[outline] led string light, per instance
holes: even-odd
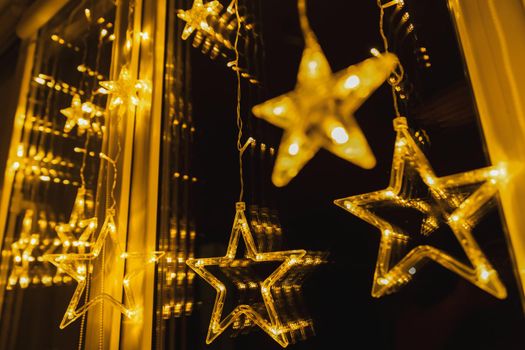
[[[114,220],[115,214],[115,210],[109,209],[105,220],[102,226],[98,237],[88,253],[60,254],[52,254],[44,256],[44,259],[61,269],[75,280],[78,284],[60,326],[61,330],[66,327],[87,312],[90,308],[104,300],[110,303],[115,307],[123,314],[129,318],[137,318],[139,310],[136,307],[133,290],[130,286],[132,280],[146,268],[148,264],[156,263],[163,253],[155,252],[148,254],[128,253],[121,249],[117,233],[116,225]],[[108,294],[102,293],[92,298],[86,303],[79,307],[79,303],[87,283],[88,275],[93,273],[90,270],[98,257],[103,255],[102,251],[108,237],[111,240],[120,254],[118,256],[122,259],[140,259],[143,263],[140,268],[127,273],[124,277],[123,284],[126,305]],[[92,220],[87,229],[96,230],[96,220]]]
[[[55,242],[47,237],[50,226],[54,226],[54,222],[48,222],[47,209],[43,206],[49,189],[48,182],[60,182],[57,171],[51,168],[54,163],[58,164],[60,160],[53,157],[53,133],[42,125],[53,124],[49,119],[51,101],[57,90],[54,89],[48,92],[45,104],[33,104],[44,109],[44,116],[37,128],[37,117],[26,119],[21,141],[16,150],[16,159],[11,165],[11,169],[18,172],[14,180],[22,184],[14,187],[20,189],[19,195],[27,200],[29,207],[21,211],[19,215],[23,214],[21,230],[18,234],[18,239],[11,244],[11,269],[8,281],[7,289],[13,289],[18,285],[22,289],[27,288],[31,284],[49,286],[53,283],[59,283],[63,280],[58,278],[59,273],[53,278],[48,268],[42,265],[40,253],[44,251],[49,251],[55,248]],[[52,71],[56,73],[58,58],[52,64]],[[51,140],[50,149],[46,152],[47,140]]]
[[[103,315],[105,302],[114,307],[127,317],[131,319],[140,319],[141,311],[135,301],[132,285],[134,279],[146,269],[149,264],[156,263],[164,253],[160,252],[143,253],[127,252],[121,248],[116,225],[116,200],[115,193],[118,180],[118,162],[121,150],[120,138],[117,132],[116,137],[116,151],[113,158],[103,152],[99,153],[99,158],[105,161],[107,165],[106,173],[108,177],[112,175],[111,181],[107,181],[105,209],[105,218],[102,226],[98,229],[98,217],[93,217],[88,219],[78,240],[84,249],[74,253],[58,254],[47,254],[43,258],[63,271],[78,283],[59,328],[64,328],[79,318],[84,316],[89,309],[96,305],[101,305],[99,341],[99,348],[104,345],[104,336]],[[113,116],[117,118],[115,123],[119,124],[123,116],[134,111],[134,107],[142,103],[142,94],[151,92],[148,82],[133,79],[126,66],[121,69],[117,80],[100,82],[101,87],[97,92],[109,95],[108,104],[108,116]],[[119,259],[139,259],[142,263],[136,268],[127,271],[122,282],[123,288],[123,300],[120,301],[105,291],[106,245],[109,239]],[[101,287],[99,292],[89,291],[90,281],[97,272],[101,279]],[[82,153],[84,161],[89,154],[86,143]],[[97,207],[101,195],[97,192]],[[81,302],[83,294],[85,300]],[[133,11],[129,10],[130,16]],[[94,97],[92,93],[91,102]]]
[[[44,74],[40,73],[32,79],[37,84],[50,89],[53,89],[59,92],[73,96],[78,94],[82,97],[85,93],[84,91],[73,86],[65,82],[56,79],[51,76]]]
[[[479,169],[442,177],[437,177],[409,128],[407,119],[399,115],[395,86],[403,79],[401,63],[398,71],[390,80],[396,115],[393,122],[396,138],[389,185],[386,189],[336,200],[335,204],[379,229],[381,233],[381,238],[372,288],[372,296],[380,297],[393,292],[411,280],[424,262],[431,260],[454,272],[495,297],[502,299],[507,295],[506,289],[495,270],[475,240],[472,231],[484,212],[483,210],[497,194],[500,187],[508,182],[510,178],[508,166],[504,164]],[[436,234],[436,229],[442,226],[449,226],[469,261],[467,265],[445,252],[430,245],[419,245],[407,252],[406,244],[413,237],[377,213],[377,209],[386,205],[401,208],[409,208],[417,211],[423,216],[419,233],[425,236]],[[414,194],[404,190],[413,180],[413,174],[421,178],[422,182],[428,190],[429,198],[413,198]],[[383,29],[384,8],[398,4],[393,1],[383,5],[378,1],[380,12],[380,34],[384,41],[385,52],[388,52],[388,44]],[[393,260],[397,252],[405,255],[397,261]]]
[[[12,169],[24,174],[24,179],[32,181],[38,180],[44,183],[53,183],[79,187],[69,222],[65,223],[56,222],[47,218],[46,211],[29,209],[25,211],[23,220],[27,222],[35,221],[27,215],[38,215],[38,233],[31,233],[33,224],[25,225],[26,229],[22,230],[19,240],[11,245],[13,266],[10,277],[9,289],[15,286],[18,279],[17,275],[23,275],[21,288],[26,288],[29,280],[34,284],[41,283],[46,286],[71,281],[70,276],[64,276],[60,270],[56,271],[55,276],[50,275],[49,264],[43,263],[42,255],[56,253],[57,249],[64,253],[84,249],[84,244],[89,247],[89,242],[78,241],[74,233],[85,228],[89,222],[85,209],[93,210],[93,200],[91,191],[85,189],[84,169],[86,165],[85,153],[80,170],[80,183],[74,179],[71,173],[76,169],[76,165],[70,161],[54,154],[55,138],[59,137],[67,139],[70,135],[57,130],[57,119],[53,116],[53,121],[49,121],[52,94],[59,92],[74,93],[73,107],[87,108],[87,103],[80,105],[80,93],[84,96],[84,91],[54,79],[56,67],[51,75],[39,74],[32,80],[38,84],[52,89],[47,95],[47,103],[39,105],[36,100],[35,105],[45,107],[45,113],[40,117],[33,116],[26,118],[27,122],[24,129],[28,131],[43,134],[38,137],[39,144],[36,151],[30,148],[26,155],[23,143],[18,146],[17,158],[11,165]],[[100,108],[91,104],[94,115],[101,116],[102,112]],[[97,53],[96,66],[98,70],[100,53],[101,34]],[[62,111],[70,117],[76,118],[71,108]],[[86,67],[86,59],[87,55],[85,50],[83,56],[83,63],[79,66]],[[54,236],[55,232],[62,239],[46,237],[50,232]],[[62,42],[57,35],[53,35],[50,40]],[[85,139],[84,147],[87,148],[89,141],[89,132]],[[46,203],[47,188],[43,197],[39,202]],[[51,138],[47,152],[44,147],[48,138]],[[66,132],[70,131],[74,125],[70,125],[66,122]],[[109,22],[104,25],[109,28],[113,25]],[[67,168],[65,172],[59,168]]]
[[[280,313],[281,311],[276,303],[273,290],[276,285],[282,288],[288,288],[283,281],[293,272],[304,268],[307,252],[303,250],[297,250],[262,252],[258,250],[245,214],[246,206],[243,201],[244,195],[243,155],[247,148],[255,142],[251,137],[242,145],[243,127],[241,112],[241,73],[237,70],[236,120],[238,129],[237,142],[237,149],[239,153],[239,173],[240,183],[239,200],[236,204],[236,214],[234,220],[226,253],[223,257],[203,258],[191,258],[186,260],[187,265],[216,290],[216,296],[206,339],[207,345],[212,342],[230,326],[237,332],[256,325],[263,330],[273,339],[285,348],[290,342],[289,336],[290,328],[288,324],[283,324]],[[228,314],[224,315],[224,305],[227,293],[227,287],[207,269],[211,266],[218,266],[227,274],[243,295],[249,290],[256,292],[262,296],[262,303],[254,303],[252,298],[241,298],[240,303]],[[255,280],[245,271],[254,265],[278,261],[279,265],[265,280]],[[242,236],[246,248],[242,259],[236,258],[238,250],[239,241]],[[241,29],[237,28],[237,32],[234,48],[236,53],[234,64],[238,63],[239,55],[237,47]],[[234,9],[239,19],[238,5],[235,0]]]
[[[483,209],[497,193],[500,186],[508,181],[509,175],[505,165],[489,167],[449,176],[437,177],[409,130],[405,117],[395,117],[394,124],[397,134],[389,186],[383,190],[336,200],[335,204],[381,230],[381,239],[372,289],[372,296],[377,297],[393,292],[403,285],[409,282],[425,261],[432,260],[464,278],[489,293],[499,298],[506,298],[506,290],[498,275],[476,242],[472,234],[472,230],[479,219]],[[410,235],[377,214],[375,209],[387,204],[397,207],[408,207],[419,211],[424,217],[420,232],[429,236],[439,225],[448,225],[454,234],[469,260],[469,264],[465,264],[443,251],[429,245],[420,245],[411,250],[397,263],[392,260],[393,252],[401,250],[410,239]],[[429,190],[431,199],[410,198],[403,191],[404,182],[409,181],[410,168],[415,170]],[[474,185],[481,185],[475,191],[468,190]],[[428,233],[429,218],[431,218],[431,229]]]
[[[397,63],[397,58],[389,53],[365,60],[340,72],[333,74],[326,58],[314,34],[309,25],[306,13],[306,5],[304,0],[298,0],[299,17],[305,42],[305,47],[299,69],[295,90],[253,107],[253,114],[284,130],[272,177],[273,183],[277,186],[285,186],[304,166],[316,153],[322,147],[342,158],[364,168],[371,168],[375,166],[375,159],[362,132],[352,114],[381,83],[386,79]]]
[[[231,61],[231,55],[238,55],[238,51],[230,37],[235,36],[237,43],[242,36],[238,36],[239,32],[242,28],[244,34],[248,37],[252,34],[253,25],[246,22],[246,18],[240,15],[237,6],[237,0],[232,0],[225,10],[221,3],[216,0],[203,3],[203,0],[194,0],[191,9],[187,10],[179,10],[177,16],[186,23],[180,38],[186,40],[195,33],[192,45],[196,48],[200,47],[203,54],[209,55],[211,59],[215,59],[220,55],[230,61],[227,64],[233,71],[240,70],[242,77],[247,79],[251,84],[259,84],[258,80],[247,69],[243,68],[239,65],[239,59],[235,56]]]
[[[381,6],[385,9],[392,7],[394,8],[390,16],[389,25],[395,37],[393,45],[394,50],[403,43],[407,37],[411,37],[416,48],[414,52],[417,58],[418,64],[427,69],[432,66],[428,49],[423,45],[421,44],[416,31],[412,17],[408,8],[404,1],[399,0],[393,3],[386,3]]]
[[[301,262],[307,251],[302,250],[281,251],[264,253],[258,252],[245,215],[245,206],[244,202],[237,202],[236,207],[236,212],[226,254],[224,257],[188,259],[186,262],[196,273],[213,287],[217,292],[206,340],[207,345],[212,342],[240,317],[245,317],[262,329],[271,337],[282,346],[286,347],[289,343],[278,313],[271,291],[273,286],[292,269]],[[265,308],[263,315],[251,305],[245,304],[238,305],[228,315],[222,316],[227,292],[226,287],[221,281],[208,271],[207,266],[232,266],[237,261],[236,256],[239,241],[241,235],[246,247],[244,259],[249,259],[251,264],[257,263],[280,262],[279,267],[268,277],[257,286],[262,296]]]

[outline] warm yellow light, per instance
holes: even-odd
[[[342,127],[336,127],[334,128],[333,128],[330,134],[334,141],[339,144],[343,144],[347,142],[348,142],[349,138],[348,134],[347,134],[345,129]]]
[[[45,85],[46,84],[46,80],[40,77],[36,77],[35,76],[34,81],[37,83],[41,85]]]
[[[507,294],[506,289],[488,260],[478,246],[471,232],[474,223],[471,218],[480,216],[483,208],[497,193],[497,188],[491,181],[496,176],[502,176],[501,171],[502,167],[490,167],[438,178],[409,130],[406,119],[398,116],[394,121],[394,127],[397,134],[392,165],[392,172],[388,189],[340,199],[334,201],[338,206],[382,230],[372,294],[376,298],[392,292],[409,281],[416,272],[419,265],[428,260],[432,260],[469,281],[497,298],[505,298]],[[422,245],[415,247],[399,259],[402,249],[406,249],[406,242],[410,236],[375,212],[376,208],[383,207],[388,204],[397,207],[415,209],[424,216],[419,233],[426,235],[431,234],[441,224],[449,226],[469,260],[468,265],[432,246]],[[430,191],[431,199],[411,198],[409,192],[403,190],[407,174],[418,173]],[[460,197],[456,194],[461,192],[466,197]],[[398,257],[394,263],[392,256]]]
[[[273,110],[273,113],[277,116],[278,116],[282,115],[285,111],[284,107],[282,106],[275,106]]]
[[[247,317],[283,347],[287,346],[290,341],[286,334],[286,325],[281,318],[271,292],[273,286],[278,286],[280,280],[299,264],[304,261],[306,251],[302,250],[262,252],[258,252],[244,212],[246,205],[240,201],[236,206],[236,213],[225,256],[209,258],[188,259],[185,263],[216,290],[216,296],[206,339],[207,344],[211,343],[231,325],[243,317]],[[208,266],[232,266],[246,263],[251,264],[267,262],[280,262],[279,267],[267,278],[259,284],[249,281],[250,288],[259,288],[265,308],[255,308],[250,304],[237,305],[230,314],[223,316],[224,306],[227,290],[226,286],[207,269]],[[245,244],[246,250],[243,260],[236,259],[236,254],[241,236]],[[243,283],[238,287],[243,290]]]
[[[129,108],[134,105],[139,105],[140,100],[136,93],[144,93],[150,91],[148,81],[133,79],[127,67],[122,67],[117,80],[113,81],[103,81],[99,83],[102,87],[98,90],[99,92],[111,95],[110,104],[110,109],[114,109],[121,106]]]
[[[41,175],[40,178],[41,181],[47,182],[51,180],[51,178],[49,176],[45,175]]]
[[[114,307],[126,316],[135,315],[136,308],[134,294],[128,282],[144,271],[148,264],[152,263],[152,256],[156,261],[165,253],[161,252],[155,252],[143,254],[139,253],[126,253],[125,257],[128,259],[138,259],[142,261],[137,268],[127,272],[122,281],[124,290],[123,303],[119,302],[116,298],[109,294],[105,293],[100,293],[94,296],[90,294],[90,299],[79,307],[87,282],[86,276],[88,271],[97,266],[94,262],[99,256],[108,239],[110,239],[116,248],[118,258],[124,253],[121,249],[119,241],[116,235],[115,223],[114,219],[115,211],[109,209],[99,234],[89,253],[45,254],[42,259],[51,263],[56,266],[58,270],[64,271],[68,276],[63,277],[71,277],[77,282],[77,286],[68,306],[59,328],[63,329],[86,313],[90,309],[94,306],[103,301]],[[81,236],[81,242],[86,243],[93,232],[84,232]],[[92,222],[96,222],[96,218],[91,218],[90,224],[85,224],[86,231],[90,230]],[[64,246],[67,241],[63,241]],[[64,238],[59,235],[60,239]]]
[[[28,277],[27,276],[24,276],[20,277],[19,281],[20,287],[25,288],[27,288],[29,285],[30,281]]]
[[[288,149],[288,153],[293,156],[298,154],[299,150],[299,145],[296,143],[291,143]]]
[[[193,4],[191,9],[185,11],[180,9],[176,15],[186,23],[182,33],[182,39],[185,40],[196,30],[201,30],[214,36],[216,36],[214,31],[208,23],[208,16],[218,16],[223,7],[219,1],[214,0],[203,4],[203,0],[194,0]]]
[[[358,76],[356,75],[351,75],[346,79],[344,83],[344,87],[347,89],[353,89],[357,87],[360,83],[360,80]]]
[[[375,164],[375,159],[361,130],[351,115],[388,76],[397,63],[397,59],[394,55],[386,54],[365,61],[333,75],[327,61],[319,46],[305,48],[297,79],[296,90],[253,107],[253,114],[285,130],[275,164],[272,179],[275,186],[285,186],[315,154],[319,148],[323,147],[342,158],[365,168],[372,168]],[[313,134],[307,130],[319,130]],[[335,100],[342,101],[339,105]]]

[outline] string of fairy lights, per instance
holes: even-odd
[[[169,90],[164,99],[161,184],[158,252],[127,252],[123,243],[126,233],[119,223],[117,189],[122,182],[122,121],[135,118],[137,110],[152,98],[152,82],[137,78],[141,75],[132,67],[130,58],[134,43],[151,40],[149,32],[135,32],[137,14],[134,1],[129,1],[129,9],[118,8],[99,16],[82,2],[61,25],[41,32],[22,135],[9,169],[16,175],[7,236],[9,261],[8,290],[76,283],[59,328],[64,328],[81,319],[78,349],[84,348],[87,312],[98,306],[98,349],[106,345],[106,307],[114,308],[132,322],[142,316],[134,291],[138,278],[149,265],[157,264],[158,330],[165,330],[168,320],[190,315],[198,302],[193,294],[195,276],[201,277],[216,292],[205,341],[208,345],[229,329],[234,337],[259,328],[283,348],[314,335],[315,327],[302,296],[303,284],[309,275],[328,260],[328,253],[301,249],[283,250],[283,231],[277,214],[265,196],[270,191],[264,179],[273,163],[271,179],[276,188],[288,185],[321,148],[363,169],[372,169],[377,161],[353,113],[385,82],[390,85],[394,115],[393,126],[396,135],[389,185],[384,189],[334,200],[336,205],[380,230],[381,237],[371,293],[376,298],[395,292],[411,281],[427,260],[437,263],[501,300],[508,294],[501,278],[475,239],[474,229],[501,187],[510,180],[513,170],[505,163],[438,178],[421,148],[422,135],[412,131],[406,105],[411,96],[411,84],[401,60],[394,54],[410,37],[415,47],[414,54],[422,69],[433,67],[428,49],[420,43],[411,14],[403,0],[376,0],[379,13],[379,35],[383,47],[370,49],[371,57],[334,73],[308,19],[307,0],[296,0],[304,46],[294,90],[255,105],[250,94],[260,102],[264,93],[264,73],[261,67],[262,38],[255,7],[240,0],[231,0],[227,6],[216,0],[194,0],[188,9],[173,8],[180,23],[171,34],[163,84]],[[236,150],[238,154],[239,190],[233,222],[224,256],[196,258],[197,232],[193,195],[199,179],[193,172],[192,157],[195,129],[192,111],[190,45],[212,59],[220,59],[235,76],[235,98]],[[429,236],[440,234],[447,227],[467,257],[467,263],[430,244],[406,248],[415,235]],[[381,216],[380,207],[415,210],[422,217],[419,231],[411,232]],[[107,265],[120,264],[123,268],[121,295],[112,295],[107,279]],[[284,130],[278,150],[265,141],[261,120]],[[120,34],[124,36],[124,59],[110,71],[111,52]],[[83,37],[70,36],[65,29],[80,16],[87,30]],[[127,14],[127,27],[123,33],[115,33],[114,10]],[[403,189],[424,186],[427,196],[414,196]],[[261,276],[256,267],[271,264],[276,266],[270,274]],[[65,194],[75,198],[67,209],[57,201]],[[127,260],[139,260],[139,267],[126,269]],[[237,301],[227,303],[234,293],[229,286],[237,288]],[[254,118],[242,108],[247,103]]]
[[[94,206],[93,189],[87,188],[84,173],[87,166],[87,155],[94,156],[96,152],[87,149],[91,147],[96,150],[100,142],[92,137],[99,138],[101,126],[97,119],[103,116],[103,109],[93,103],[93,93],[89,101],[81,104],[79,96],[89,94],[84,90],[86,77],[83,73],[88,70],[87,58],[80,46],[74,46],[55,33],[48,38],[43,38],[42,45],[49,40],[59,45],[57,48],[51,45],[50,50],[57,50],[54,62],[59,62],[63,50],[70,49],[81,61],[79,72],[81,76],[77,87],[53,78],[57,75],[56,68],[52,69],[53,74],[38,73],[33,79],[34,107],[32,111],[34,115],[27,118],[22,139],[17,151],[17,158],[12,164],[12,169],[19,173],[18,180],[23,182],[36,176],[40,182],[75,187],[77,192],[68,222],[49,217],[49,211],[47,195],[38,200],[30,200],[38,205],[36,209],[27,209],[23,215],[23,223],[18,240],[12,244],[12,260],[14,265],[9,278],[8,288],[13,288],[19,282],[20,287],[25,288],[32,284],[41,284],[48,286],[64,282],[68,283],[72,280],[58,269],[54,274],[48,264],[43,261],[42,256],[59,251],[65,253],[82,245],[75,236],[76,229],[83,226],[83,220],[93,214]],[[52,117],[55,100],[61,100],[67,96],[72,96],[71,107],[60,110],[62,117]],[[76,166],[71,157],[71,150],[82,155],[80,168]],[[102,49],[104,35],[100,33],[95,62],[96,66]],[[64,149],[64,140],[71,140],[73,145],[84,145]],[[106,22],[104,27],[112,27],[111,23],[100,17],[99,23]],[[34,217],[38,217],[38,228],[35,232]],[[96,75],[87,73],[95,79],[103,78],[101,74]],[[76,136],[70,132],[78,125]],[[32,186],[40,187],[41,183],[33,182]],[[74,173],[79,169],[80,179]],[[66,72],[65,66],[61,65],[61,71]],[[99,67],[94,67],[90,72],[97,71]],[[31,142],[38,143],[37,150]],[[96,28],[96,37],[100,29]],[[66,122],[61,121],[65,116]]]
[[[354,215],[376,227],[381,231],[381,238],[371,294],[376,298],[391,293],[410,282],[426,261],[431,260],[456,273],[488,293],[502,299],[507,296],[506,289],[497,273],[477,243],[473,233],[475,227],[501,186],[507,183],[512,175],[506,163],[442,177],[437,177],[409,126],[408,119],[400,114],[398,99],[403,95],[399,86],[403,80],[404,67],[399,63],[388,81],[391,86],[395,116],[393,124],[396,137],[389,185],[386,189],[336,200],[335,204]],[[448,226],[467,258],[465,262],[434,246],[426,244],[407,249],[407,243],[418,234],[425,236],[444,233],[436,231],[443,226]],[[401,227],[382,217],[378,209],[385,206],[414,209],[423,216],[419,233],[407,232]],[[383,42],[384,50],[388,55],[389,43],[384,31],[385,10],[393,7],[397,9],[404,5],[403,1],[391,1],[386,3],[376,0],[379,11],[379,32]],[[405,187],[415,186],[414,172],[421,179],[430,196],[421,198],[412,196],[418,191],[405,191]],[[384,55],[375,50],[371,52],[378,57]],[[400,254],[401,258],[393,259]]]

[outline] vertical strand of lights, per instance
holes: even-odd
[[[246,206],[244,202],[245,194],[245,182],[243,168],[243,155],[250,145],[254,145],[255,140],[250,136],[243,145],[243,124],[241,103],[242,73],[237,69],[240,57],[237,44],[240,35],[239,28],[234,45],[235,59],[230,64],[236,71],[236,100],[237,148],[239,159],[239,199],[236,205],[236,212],[225,256],[210,258],[189,258],[186,262],[196,273],[214,288],[217,292],[206,339],[207,345],[212,342],[229,327],[233,329],[234,335],[245,332],[253,327],[257,326],[263,330],[281,346],[285,347],[295,340],[290,338],[292,326],[300,321],[298,317],[287,323],[282,323],[285,318],[281,313],[285,310],[279,304],[274,288],[288,288],[289,281],[300,282],[298,278],[292,277],[296,273],[303,270],[307,264],[306,251],[302,250],[278,251],[261,251],[253,236],[251,228],[245,214]],[[210,266],[218,266],[241,293],[236,307],[227,316],[224,309],[228,292],[226,286],[206,268]],[[279,265],[267,278],[261,278],[254,274],[253,265],[277,261]],[[239,246],[239,241],[242,237],[246,247],[243,258],[237,258]],[[236,18],[240,19],[238,1],[233,1],[233,8]],[[253,298],[252,294],[260,294],[262,303]],[[293,331],[299,329],[295,327]]]
[[[389,184],[386,189],[336,200],[335,204],[379,229],[381,233],[381,238],[372,288],[372,296],[379,297],[392,293],[411,281],[414,276],[425,262],[432,261],[457,274],[488,293],[500,299],[506,298],[507,291],[498,274],[489,261],[475,239],[472,232],[501,186],[508,182],[514,171],[506,163],[438,178],[409,127],[407,118],[400,116],[397,104],[396,87],[403,78],[403,69],[400,63],[398,69],[390,80],[396,116],[393,121],[396,137]],[[444,233],[435,231],[442,226],[448,226],[467,258],[466,263],[444,251],[429,244],[421,244],[407,251],[407,244],[415,234],[426,236]],[[388,205],[398,208],[407,208],[417,211],[422,217],[420,229],[418,233],[408,233],[390,220],[383,218],[377,209]],[[383,29],[385,8],[396,5],[401,1],[392,1],[385,4],[378,0],[380,15],[379,31],[387,52],[389,44]],[[429,195],[417,196],[411,191],[406,191],[407,186],[414,186],[414,176],[418,176]]]

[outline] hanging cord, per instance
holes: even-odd
[[[310,24],[308,20],[307,13],[306,0],[298,0],[297,7],[298,5],[298,10],[300,25],[303,35],[305,42],[305,48],[319,46],[317,39],[313,31],[310,26]]]
[[[233,67],[236,73],[237,83],[237,93],[236,116],[236,121],[238,130],[237,143],[237,149],[239,153],[239,171],[240,185],[239,202],[243,202],[244,193],[243,154],[247,148],[254,140],[250,137],[243,146],[242,144],[243,126],[243,121],[241,115],[241,75],[239,65],[239,59],[240,57],[238,49],[240,34],[241,20],[238,8],[238,0],[234,2],[235,13],[237,21],[237,27],[235,41],[234,43],[235,59]]]
[[[391,85],[391,89],[393,101],[394,109],[397,118],[401,116],[400,112],[397,98],[396,87],[400,84],[404,77],[404,69],[401,63],[398,62],[396,69],[388,80],[389,85]],[[376,0],[378,6],[380,10],[379,26],[379,30],[383,43],[385,53],[389,53],[389,45],[388,40],[385,34],[384,27],[384,9],[393,6],[397,6],[399,2],[398,0],[393,0],[383,5],[381,0]]]

